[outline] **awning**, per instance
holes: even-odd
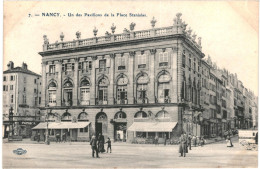
[[[172,132],[173,128],[176,126],[177,122],[134,122],[128,129],[128,131],[132,131],[149,132]]]
[[[80,128],[84,128],[90,124],[90,122],[63,122],[57,123],[59,122],[49,122],[48,125],[48,129],[67,129]],[[33,128],[31,129],[47,129],[47,124],[45,121],[44,123],[40,123],[36,126]]]

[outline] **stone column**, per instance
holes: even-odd
[[[149,72],[148,70],[149,74],[148,74],[150,81],[148,87],[148,93],[147,93],[148,95],[149,103],[155,103],[155,92],[154,94],[155,86],[155,59],[154,54],[155,56],[155,50],[153,49],[151,50],[146,52],[146,53],[148,56],[148,64]]]
[[[109,76],[108,74],[109,79],[108,94],[108,104],[114,104],[114,65],[115,67],[114,62],[115,54],[110,54],[110,56],[108,56],[110,60]]]
[[[98,60],[97,61],[97,56],[93,56],[91,57],[92,59],[92,63],[91,78],[90,76],[91,81],[90,84],[91,82],[90,91],[90,105],[95,105],[96,93],[96,63]]]
[[[73,59],[75,60],[74,69],[74,77],[73,82],[74,80],[73,95],[73,106],[77,106],[78,104],[78,58]]]
[[[58,83],[57,88],[56,100],[57,106],[61,106],[62,100],[62,60],[58,61],[55,61],[56,71],[58,74],[58,79],[54,79],[57,80],[57,85]]]
[[[128,104],[134,104],[134,60],[135,52],[129,52],[128,57],[129,55],[128,60],[129,61],[128,64],[127,68],[128,72],[128,81],[129,79],[127,91],[128,99]]]
[[[47,91],[46,84],[47,83],[46,80],[47,80],[46,75],[46,63],[44,60],[42,63],[42,88],[41,92],[42,92],[41,96],[42,100],[41,106],[44,107],[46,106],[46,89]]]

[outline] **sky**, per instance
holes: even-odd
[[[157,20],[155,28],[173,25],[173,20],[178,12],[182,13],[182,20],[188,24],[187,28],[191,27],[198,37],[202,37],[202,50],[206,57],[210,55],[211,59],[217,63],[218,67],[227,69],[232,73],[237,73],[238,78],[242,81],[245,87],[251,90],[257,95],[258,91],[258,20],[258,1],[144,1],[140,2],[136,1],[90,1],[52,2],[50,1],[40,2],[22,1],[24,2],[4,1],[4,51],[3,70],[7,69],[7,64],[11,59],[16,66],[21,66],[22,62],[26,62],[29,69],[37,73],[41,74],[41,56],[37,53],[42,51],[43,39],[43,35],[47,35],[51,44],[60,41],[60,33],[63,32],[65,36],[64,41],[70,41],[76,38],[75,32],[81,31],[81,39],[89,38],[93,37],[93,29],[95,25],[98,30],[97,36],[104,36],[106,31],[111,32],[110,28],[113,22],[116,27],[116,33],[122,33],[124,28],[128,29],[131,22],[136,23],[135,30],[143,30],[152,28],[150,22],[153,16]],[[67,17],[68,13],[94,13],[98,14],[111,13],[117,14],[118,13],[126,14],[131,13],[141,13],[147,16],[145,17]],[[46,17],[38,16],[28,17],[29,14],[41,14],[48,12],[62,13],[62,17]]]

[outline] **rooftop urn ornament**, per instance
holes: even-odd
[[[174,20],[174,24],[181,24],[182,23],[182,19],[180,18],[182,15],[182,13],[178,13],[177,12],[176,17]]]
[[[106,30],[105,36],[110,36],[112,34],[110,33],[107,31]]]
[[[111,27],[111,30],[114,35],[116,27],[114,24],[114,22]]]
[[[130,32],[128,29],[124,28],[123,33],[127,34],[128,33]]]
[[[49,44],[49,41],[46,35],[43,35],[44,43],[45,45]]]
[[[187,24],[184,22],[183,21],[182,26],[184,31],[186,31],[186,28],[188,24]]]
[[[81,37],[81,32],[77,31],[76,34],[77,39],[79,40]]]
[[[96,27],[94,27],[93,32],[95,37],[96,37],[98,30]]]
[[[156,24],[157,20],[156,21],[154,16],[151,21],[151,25],[153,29],[155,26],[155,22]]]
[[[60,35],[60,40],[63,41],[64,37],[64,35],[62,31]]]
[[[137,25],[133,22],[130,24],[130,30],[133,31],[135,26]]]
[[[198,45],[201,46],[201,37],[199,37],[198,40]]]

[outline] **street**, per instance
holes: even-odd
[[[52,143],[49,145],[34,143],[35,144],[27,143],[3,143],[3,168],[81,168],[91,168],[95,167],[98,168],[111,167],[150,168],[162,168],[166,167],[173,168],[179,167],[190,168],[209,168],[230,167],[234,168],[253,167],[251,168],[257,167],[258,161],[258,151],[251,151],[240,148],[237,141],[233,141],[234,147],[232,148],[227,148],[224,141],[206,145],[203,147],[192,147],[192,149],[187,155],[187,157],[179,157],[178,149],[178,145],[169,145],[165,146],[161,145],[158,146],[152,145],[130,144],[126,143],[112,143],[112,153],[106,153],[100,154],[100,158],[92,158],[91,153],[91,148],[88,142],[58,143]],[[12,152],[16,149],[21,148],[28,151],[23,155],[17,155]]]

